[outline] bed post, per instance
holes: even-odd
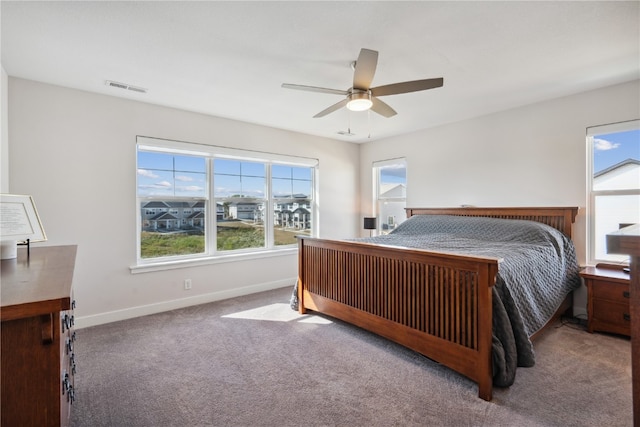
[[[306,309],[304,305],[304,274],[303,269],[304,265],[303,258],[304,244],[303,246],[304,241],[303,237],[298,236],[298,271],[297,286],[298,306],[298,310],[300,314],[306,314]]]
[[[492,311],[492,294],[498,271],[498,264],[493,265],[483,265],[479,275],[480,281],[478,306],[482,308],[478,315],[478,337],[478,375],[477,379],[479,397],[487,401],[492,401],[493,376],[492,367],[493,366],[492,353],[493,320]]]

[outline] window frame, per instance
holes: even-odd
[[[197,265],[285,255],[297,252],[297,244],[274,245],[273,221],[266,220],[274,215],[274,205],[279,199],[274,199],[271,190],[271,165],[282,165],[309,168],[311,173],[311,194],[309,194],[311,215],[311,228],[310,235],[314,237],[318,235],[318,181],[319,163],[318,159],[305,157],[241,149],[143,136],[137,136],[135,145],[136,155],[136,172],[138,168],[138,150],[171,154],[195,156],[204,158],[206,162],[206,184],[205,197],[191,197],[141,196],[138,191],[138,172],[136,176],[136,263],[130,267],[132,273],[162,270]],[[246,248],[221,251],[217,249],[217,201],[221,197],[215,197],[214,159],[227,159],[265,164],[265,192],[263,200],[265,204],[265,246],[257,248]],[[141,204],[145,200],[197,200],[206,202],[205,217],[205,253],[147,258],[141,258],[141,227],[143,219]]]
[[[586,131],[587,149],[587,230],[586,242],[587,265],[595,265],[599,263],[615,263],[628,264],[628,257],[622,256],[613,256],[608,259],[602,259],[597,257],[597,242],[598,238],[596,228],[597,221],[596,200],[598,197],[621,196],[640,196],[640,186],[635,189],[599,190],[594,190],[594,137],[601,135],[634,130],[640,130],[640,119],[626,121],[603,125],[588,127]]]

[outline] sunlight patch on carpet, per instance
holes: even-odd
[[[312,315],[301,315],[302,319],[298,321],[300,322],[299,323],[322,324],[330,324],[334,323],[330,320],[320,316]]]
[[[333,323],[329,320],[318,316],[310,315],[301,315],[290,308],[289,304],[283,303],[276,303],[222,316],[224,318],[231,318],[255,320],[277,321],[281,322],[298,321],[303,323],[326,324]]]

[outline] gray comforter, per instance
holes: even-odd
[[[533,347],[529,337],[540,329],[547,322],[570,292],[580,286],[579,269],[574,246],[570,239],[554,228],[532,221],[494,219],[494,218],[439,215],[418,215],[410,218],[389,234],[356,240],[366,242],[480,256],[502,257],[496,284],[493,293],[493,360],[494,386],[510,386],[515,378],[516,366],[533,366],[535,360]]]

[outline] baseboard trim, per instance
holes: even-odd
[[[133,318],[188,307],[256,293],[291,286],[292,290],[297,278],[293,278],[247,286],[238,288],[197,295],[196,296],[152,304],[107,312],[93,315],[76,317],[74,325],[76,329],[80,329]]]

